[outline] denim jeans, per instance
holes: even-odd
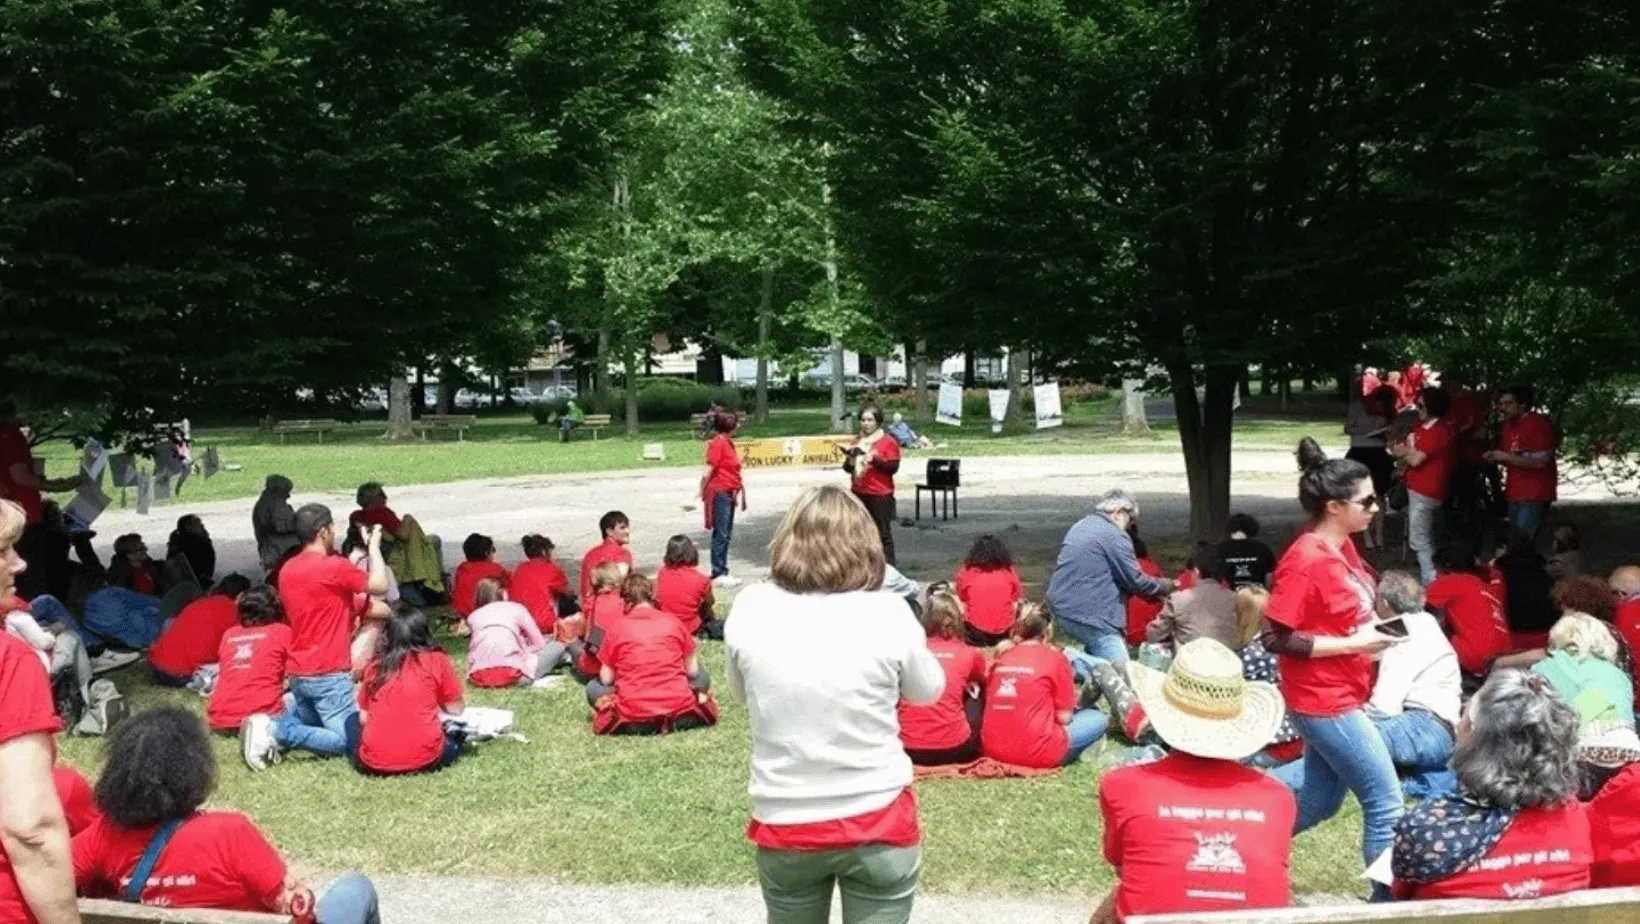
[[[1430,712],[1420,709],[1410,709],[1397,716],[1373,718],[1373,722],[1388,751],[1395,766],[1400,770],[1414,772],[1437,771],[1445,769],[1452,756],[1455,744],[1452,732]]]
[[[1124,636],[1119,632],[1108,632],[1089,626],[1068,621],[1057,622],[1055,629],[1059,633],[1082,644],[1087,655],[1123,667],[1129,659],[1128,649]],[[1077,668],[1078,660],[1073,658],[1073,670]]]
[[[377,892],[372,882],[360,872],[352,871],[339,877],[317,902],[315,913],[317,924],[380,924]]]
[[[1518,501],[1508,503],[1508,519],[1511,525],[1521,530],[1529,537],[1536,537],[1541,528],[1549,506],[1549,502],[1537,501]]]
[[[715,578],[729,574],[728,554],[734,524],[735,506],[735,495],[731,493],[719,493],[712,496],[713,512],[713,525],[710,549],[711,577]]]
[[[322,675],[290,678],[291,707],[274,720],[273,732],[276,742],[283,748],[301,748],[321,756],[345,756],[348,752],[347,724],[349,719],[358,715],[353,678],[348,671]]]
[[[1102,711],[1095,709],[1079,709],[1073,715],[1070,723],[1065,727],[1069,741],[1069,747],[1062,764],[1067,766],[1076,762],[1084,752],[1103,737],[1110,721]]]
[[[846,850],[808,851],[757,850],[756,864],[769,924],[828,924],[834,890],[841,892],[843,924],[904,924],[910,920],[922,862],[922,846],[902,847],[874,844]]]
[[[66,626],[72,634],[84,641],[83,632],[78,620],[67,607],[54,596],[47,594],[43,594],[29,601],[30,610],[36,622],[42,627],[48,627],[54,624],[61,624]]]
[[[1421,583],[1427,586],[1436,576],[1433,558],[1435,543],[1435,518],[1442,505],[1440,501],[1418,493],[1409,491],[1406,512],[1408,543],[1417,558]]]
[[[1354,791],[1361,805],[1363,817],[1362,856],[1367,866],[1394,843],[1393,826],[1403,811],[1404,803],[1400,782],[1388,749],[1363,708],[1325,719],[1292,713],[1290,719],[1305,742],[1304,757],[1272,772],[1295,793],[1298,810],[1294,831],[1296,835],[1335,815],[1341,806],[1346,792]]]

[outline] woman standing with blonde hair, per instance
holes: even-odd
[[[908,922],[921,868],[921,837],[911,763],[900,742],[897,708],[901,701],[925,705],[938,699],[945,685],[944,671],[927,646],[925,633],[902,598],[881,591],[885,562],[875,523],[861,502],[838,486],[807,489],[788,512],[771,543],[770,581],[749,587],[735,600],[725,627],[730,691],[747,704],[752,734],[749,838],[757,847],[758,871],[770,924],[827,920],[834,887],[842,892],[843,921]]]

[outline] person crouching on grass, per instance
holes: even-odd
[[[715,600],[712,582],[698,570],[699,556],[697,547],[687,535],[678,534],[668,540],[663,565],[655,578],[657,607],[681,620],[688,634],[710,639],[722,640],[723,622],[715,617]]]
[[[468,655],[468,681],[477,687],[492,688],[527,686],[545,676],[565,660],[565,646],[542,635],[528,609],[510,598],[507,586],[498,578],[485,578],[478,583],[476,594],[479,607],[467,618],[471,634]]]
[[[1050,768],[1074,764],[1083,752],[1103,737],[1109,719],[1097,709],[1077,708],[1078,692],[1069,661],[1063,653],[1049,644],[1052,631],[1051,617],[1044,605],[1030,602],[1021,605],[1009,640],[999,645],[985,693],[982,726],[982,747],[984,755],[1002,763],[1031,768]]]
[[[349,753],[357,770],[365,775],[382,776],[423,773],[441,770],[457,761],[466,736],[461,731],[445,732],[443,716],[459,716],[464,710],[463,687],[450,657],[433,642],[428,618],[421,610],[401,604],[388,619],[375,660],[366,668],[359,688],[359,712],[349,720]]]
[[[593,708],[592,727],[595,734],[655,735],[713,725],[717,721],[718,707],[710,692],[710,678],[696,655],[694,638],[677,618],[654,607],[654,584],[645,574],[628,574],[621,584],[621,596],[628,608],[620,621],[604,630],[599,653],[601,664],[598,678],[586,686],[587,700]]]
[[[1218,641],[1203,637],[1182,645],[1165,674],[1134,662],[1128,668],[1135,692],[1157,734],[1173,750],[1155,762],[1112,770],[1099,784],[1104,829],[1104,856],[1117,872],[1118,882],[1089,924],[1114,924],[1131,916],[1209,912],[1245,912],[1289,906],[1292,832],[1297,810],[1292,793],[1279,781],[1239,763],[1260,751],[1280,727],[1285,712],[1281,695],[1273,684],[1244,680],[1244,667],[1235,653]],[[1170,811],[1173,806],[1191,806],[1191,813]]]
[[[927,645],[945,673],[945,688],[936,703],[917,705],[902,701],[898,708],[901,740],[913,764],[933,766],[969,763],[981,757],[981,693],[988,673],[984,652],[964,641],[972,626],[966,625],[963,605],[948,585],[936,584],[930,587],[922,604],[920,617],[927,635]]]

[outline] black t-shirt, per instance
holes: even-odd
[[[1220,544],[1219,551],[1226,567],[1226,576],[1234,587],[1253,585],[1267,586],[1267,581],[1276,564],[1274,553],[1267,545],[1254,539],[1229,539]]]

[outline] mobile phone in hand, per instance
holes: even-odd
[[[1403,638],[1409,636],[1409,630],[1402,616],[1394,616],[1373,625],[1377,630],[1386,635]]]

